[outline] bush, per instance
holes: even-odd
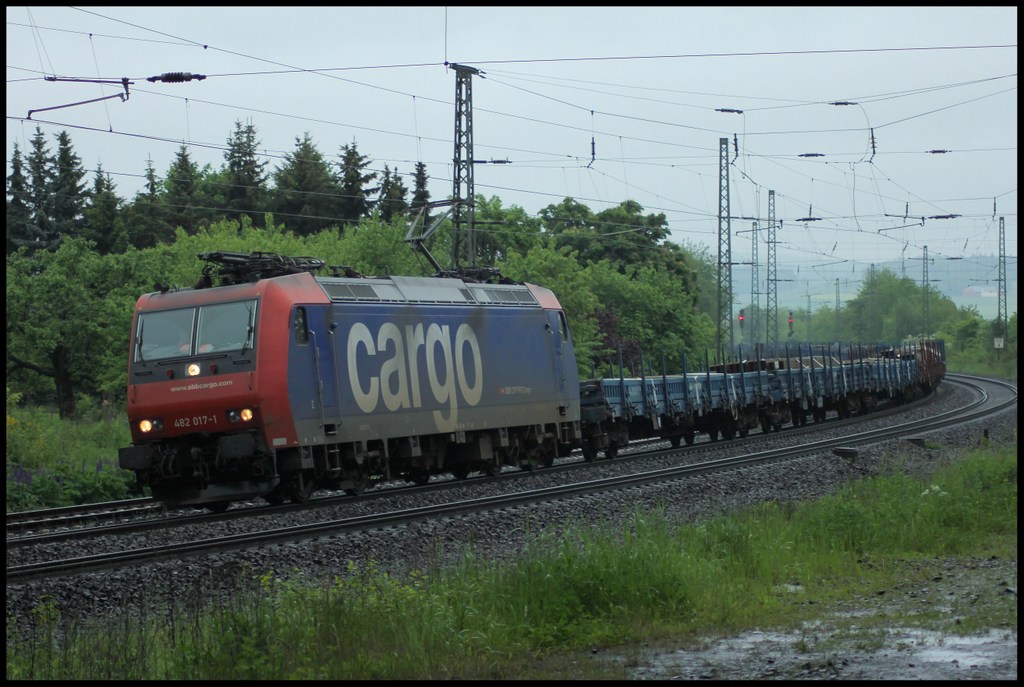
[[[130,437],[123,416],[118,420],[78,421],[60,420],[56,412],[41,408],[19,408],[20,396],[7,390],[6,492],[7,512],[73,505],[130,497],[135,484],[134,474],[117,466],[116,449],[130,444]]]

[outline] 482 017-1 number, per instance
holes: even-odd
[[[200,415],[198,416],[176,418],[173,423],[173,427],[180,428],[196,427],[216,423],[216,415]]]

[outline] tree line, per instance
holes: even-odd
[[[411,217],[431,209],[425,165],[418,162],[411,199],[400,175],[386,166],[379,184],[354,143],[342,147],[337,162],[326,159],[306,134],[272,174],[258,158],[255,128],[238,122],[219,170],[197,168],[183,145],[161,182],[149,162],[146,187],[130,202],[118,198],[108,175],[97,169],[92,189],[85,188],[85,172],[65,131],[57,135],[57,154],[51,157],[38,128],[27,158],[15,147],[7,179],[7,384],[30,403],[57,405],[62,417],[75,417],[77,401],[84,395],[123,408],[129,332],[135,300],[161,283],[184,288],[195,283],[203,266],[196,256],[209,251],[261,252],[319,257],[339,271],[371,276],[432,274],[433,268],[406,240]],[[716,338],[717,288],[716,261],[705,246],[670,243],[666,217],[630,200],[598,212],[569,197],[531,216],[517,206],[503,207],[500,198],[477,196],[474,201],[476,265],[499,268],[503,276],[552,288],[566,310],[581,376],[617,374],[620,351],[627,373],[680,371],[685,356],[693,370],[701,367]],[[878,269],[840,310],[795,311],[801,341],[899,341],[916,336],[940,336],[952,341],[951,351],[963,356],[990,357],[993,327],[972,308],[961,309],[944,296],[930,292],[931,323],[921,321],[921,286]],[[443,263],[452,246],[452,223],[445,218],[424,246]],[[1016,357],[1016,314],[1010,321],[1007,356]],[[779,330],[786,341],[785,309]]]
[[[308,133],[296,138],[295,147],[273,171],[258,153],[260,144],[255,126],[237,121],[224,153],[224,164],[218,169],[197,165],[186,145],[181,145],[161,179],[150,160],[146,162],[144,187],[130,201],[119,196],[111,176],[99,164],[91,183],[66,131],[58,133],[54,155],[38,125],[25,154],[15,142],[7,180],[7,255],[20,248],[53,250],[64,237],[76,236],[92,240],[101,254],[122,252],[130,246],[140,249],[174,241],[177,227],[192,235],[216,222],[244,218],[261,227],[267,212],[286,222],[290,231],[304,237],[330,227],[344,228],[377,214],[386,222],[408,210],[420,208],[430,203],[425,163],[416,163],[411,192],[402,174],[386,165],[382,173],[368,169],[373,162],[359,152],[356,142],[342,145],[335,161],[324,155]]]

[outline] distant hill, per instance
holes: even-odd
[[[985,319],[995,319],[998,309],[998,256],[970,256],[959,260],[937,259],[930,263],[928,277],[932,287],[961,307],[974,306]],[[777,286],[777,301],[779,309],[806,308],[809,293],[812,309],[817,309],[823,304],[835,306],[835,279],[839,280],[840,301],[845,301],[856,296],[867,271],[858,264],[854,270],[844,264],[807,270],[779,263],[776,270]],[[898,275],[904,275],[920,283],[923,273],[921,259],[907,260],[903,263],[896,261],[875,264],[876,269],[887,269]],[[1017,312],[1017,256],[1006,256],[1007,303],[1008,317]],[[750,301],[751,269],[747,264],[734,267],[732,278],[738,302],[745,303]],[[761,264],[759,274],[763,291],[768,268]],[[760,301],[763,308],[765,302],[765,295],[761,294]]]

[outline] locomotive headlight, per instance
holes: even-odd
[[[192,377],[200,375],[200,365],[196,363],[188,364],[186,371],[188,376]]]
[[[161,431],[163,428],[162,420],[158,419],[144,419],[138,422],[139,431],[143,433],[148,433],[152,431]]]
[[[234,409],[227,412],[228,421],[234,423],[241,421],[248,422],[252,420],[254,415],[252,409],[246,408],[240,410]]]

